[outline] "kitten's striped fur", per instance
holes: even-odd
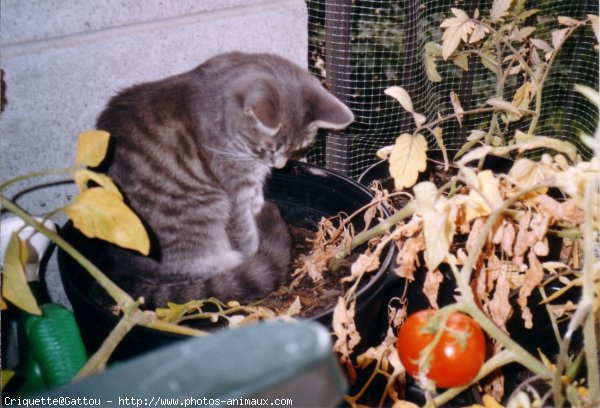
[[[145,257],[129,251],[114,248],[110,250],[109,276],[134,296],[144,296],[148,306],[161,306],[167,301],[181,302],[214,296],[224,300],[248,300],[266,295],[282,281],[288,268],[290,241],[286,227],[276,207],[263,202],[263,184],[272,167],[282,167],[291,153],[312,143],[319,127],[338,129],[345,127],[354,119],[351,111],[322,87],[319,82],[305,71],[281,57],[269,54],[227,53],[213,58],[189,72],[127,89],[113,98],[98,119],[97,128],[111,132],[115,149],[107,171],[121,188],[130,205],[145,222],[154,241],[151,256]]]

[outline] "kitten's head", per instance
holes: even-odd
[[[251,155],[272,167],[282,168],[291,154],[312,144],[319,128],[338,130],[347,127],[354,119],[354,114],[342,102],[322,87],[318,80],[304,70],[281,58],[269,55],[259,55],[260,63],[251,65],[242,77],[236,81],[235,104],[237,104],[236,130],[237,136]]]

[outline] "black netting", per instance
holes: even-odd
[[[400,133],[414,131],[413,118],[399,106],[398,102],[382,92],[391,85],[398,85],[407,90],[412,98],[415,110],[426,115],[430,120],[453,112],[449,92],[455,90],[465,110],[476,107],[496,94],[497,78],[476,58],[470,58],[463,68],[450,61],[438,62],[437,68],[443,82],[431,82],[426,75],[424,61],[427,42],[440,42],[442,34],[440,23],[450,15],[450,7],[460,8],[472,17],[476,9],[488,14],[493,0],[437,1],[353,1],[307,0],[309,15],[309,62],[311,71],[320,78],[332,92],[349,105],[357,119],[345,132],[328,134],[308,154],[308,160],[357,177],[378,158],[374,154],[379,148],[391,144]],[[559,53],[549,79],[543,89],[543,108],[535,134],[564,138],[573,142],[586,157],[590,154],[579,142],[580,132],[593,133],[598,122],[598,110],[573,89],[576,83],[598,89],[598,52],[594,47],[596,40],[590,25],[574,34]],[[558,28],[557,17],[561,15],[583,20],[588,14],[598,14],[598,3],[594,1],[572,1],[538,0],[524,2],[527,9],[541,9],[525,24],[538,27],[534,36],[551,43],[551,31]],[[469,131],[489,122],[490,114],[465,118],[462,127],[455,122],[448,122],[442,125],[446,148],[455,149],[461,147],[467,139]],[[524,80],[518,74],[507,77],[504,96],[509,102]],[[505,125],[527,129],[527,118],[517,124]],[[433,137],[426,135],[434,147]]]

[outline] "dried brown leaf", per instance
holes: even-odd
[[[423,60],[425,68],[425,71],[429,80],[433,82],[441,82],[442,78],[437,70],[436,59],[442,55],[442,49],[440,45],[432,42],[428,42],[425,46],[425,48]]]
[[[423,234],[421,233],[413,237],[411,237],[405,240],[402,246],[399,250],[396,259],[397,266],[393,271],[399,276],[410,280],[414,280],[414,273],[420,265],[419,255],[425,248],[425,240]]]
[[[526,272],[524,281],[519,292],[518,302],[522,310],[522,317],[525,323],[525,328],[532,328],[533,324],[531,312],[527,305],[528,298],[536,287],[541,284],[544,276],[544,271],[542,265],[535,254],[530,251],[528,257],[529,267]]]
[[[495,290],[491,301],[487,304],[486,308],[489,316],[499,327],[504,328],[506,323],[511,315],[513,310],[509,300],[510,287],[507,275],[507,269],[506,264],[502,263],[500,265],[498,278],[496,280]]]
[[[470,254],[476,241],[482,230],[485,223],[485,218],[477,218],[473,224],[465,245],[465,250]]]
[[[535,38],[530,40],[531,42],[534,46],[542,51],[547,52],[545,53],[553,52],[554,50],[546,41],[539,39],[535,39]]]
[[[544,237],[544,239],[537,241],[532,247],[532,249],[536,256],[543,257],[548,255],[549,253],[549,248],[548,241],[546,237]]]
[[[397,86],[392,86],[384,90],[385,94],[392,97],[397,100],[406,111],[413,113],[414,111],[412,100],[408,92],[404,88]]]
[[[425,281],[423,287],[423,292],[429,301],[429,302],[433,308],[437,309],[438,307],[437,299],[440,285],[443,280],[443,275],[440,271],[436,269],[437,270],[428,270],[426,276]]]
[[[550,222],[550,218],[540,213],[534,213],[531,221],[529,226],[531,230],[535,235],[536,240],[541,240],[545,238],[547,233]]]
[[[471,286],[474,286],[475,295],[478,300],[482,300],[487,298],[488,291],[487,284],[487,273],[490,268],[479,268],[474,271],[474,281]]]
[[[391,144],[390,146],[386,146],[382,148],[381,148],[376,152],[376,156],[381,159],[384,160],[388,159],[389,156],[393,148],[393,147]]]
[[[577,305],[575,304],[571,301],[567,301],[567,303],[563,304],[556,304],[548,305],[548,306],[550,310],[554,315],[554,316],[558,318],[562,317],[568,313],[571,312],[575,311],[577,309]]]
[[[378,254],[365,252],[359,255],[357,259],[351,266],[351,275],[345,277],[340,280],[343,282],[353,282],[365,273],[373,271],[380,267],[380,263]]]
[[[509,257],[513,255],[513,245],[515,241],[516,235],[516,231],[514,225],[510,222],[505,221],[506,224],[503,233],[501,243],[501,248]]]
[[[535,236],[529,229],[529,225],[531,221],[532,217],[531,212],[525,212],[519,221],[518,230],[515,241],[514,250],[514,263],[520,264],[526,252],[536,240]]]
[[[290,317],[298,315],[302,309],[301,301],[299,296],[296,296],[295,300],[294,301],[288,308],[285,313],[286,316],[290,316]]]
[[[355,315],[355,308],[356,304],[354,300],[347,304],[343,297],[340,297],[334,310],[332,324],[334,334],[337,338],[333,346],[333,350],[340,354],[340,361],[344,364],[350,363],[350,357],[353,353],[354,349],[361,339],[359,332],[357,331],[354,319]]]
[[[578,207],[573,199],[568,199],[563,202],[562,203],[547,195],[541,195],[535,198],[538,210],[543,214],[557,221],[565,221],[580,225],[583,221],[584,212]]]

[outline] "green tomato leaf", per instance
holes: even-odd
[[[28,258],[28,250],[25,242],[19,238],[17,234],[13,232],[6,250],[4,266],[4,270],[2,276],[2,297],[10,302],[17,307],[31,314],[37,315],[41,315],[42,313],[32,292],[27,282],[25,273],[24,266]]]
[[[78,138],[76,146],[76,153],[75,164],[80,166],[97,167],[104,159],[108,150],[109,140],[110,136],[108,132],[99,130],[89,130],[81,133]]]
[[[124,204],[120,195],[109,189],[98,187],[94,187],[84,191],[71,202],[64,210],[67,215],[73,222],[75,227],[82,231],[88,237],[102,239],[126,248],[135,250],[145,255],[149,254],[150,246],[149,239],[145,229],[139,218],[128,206]]]

